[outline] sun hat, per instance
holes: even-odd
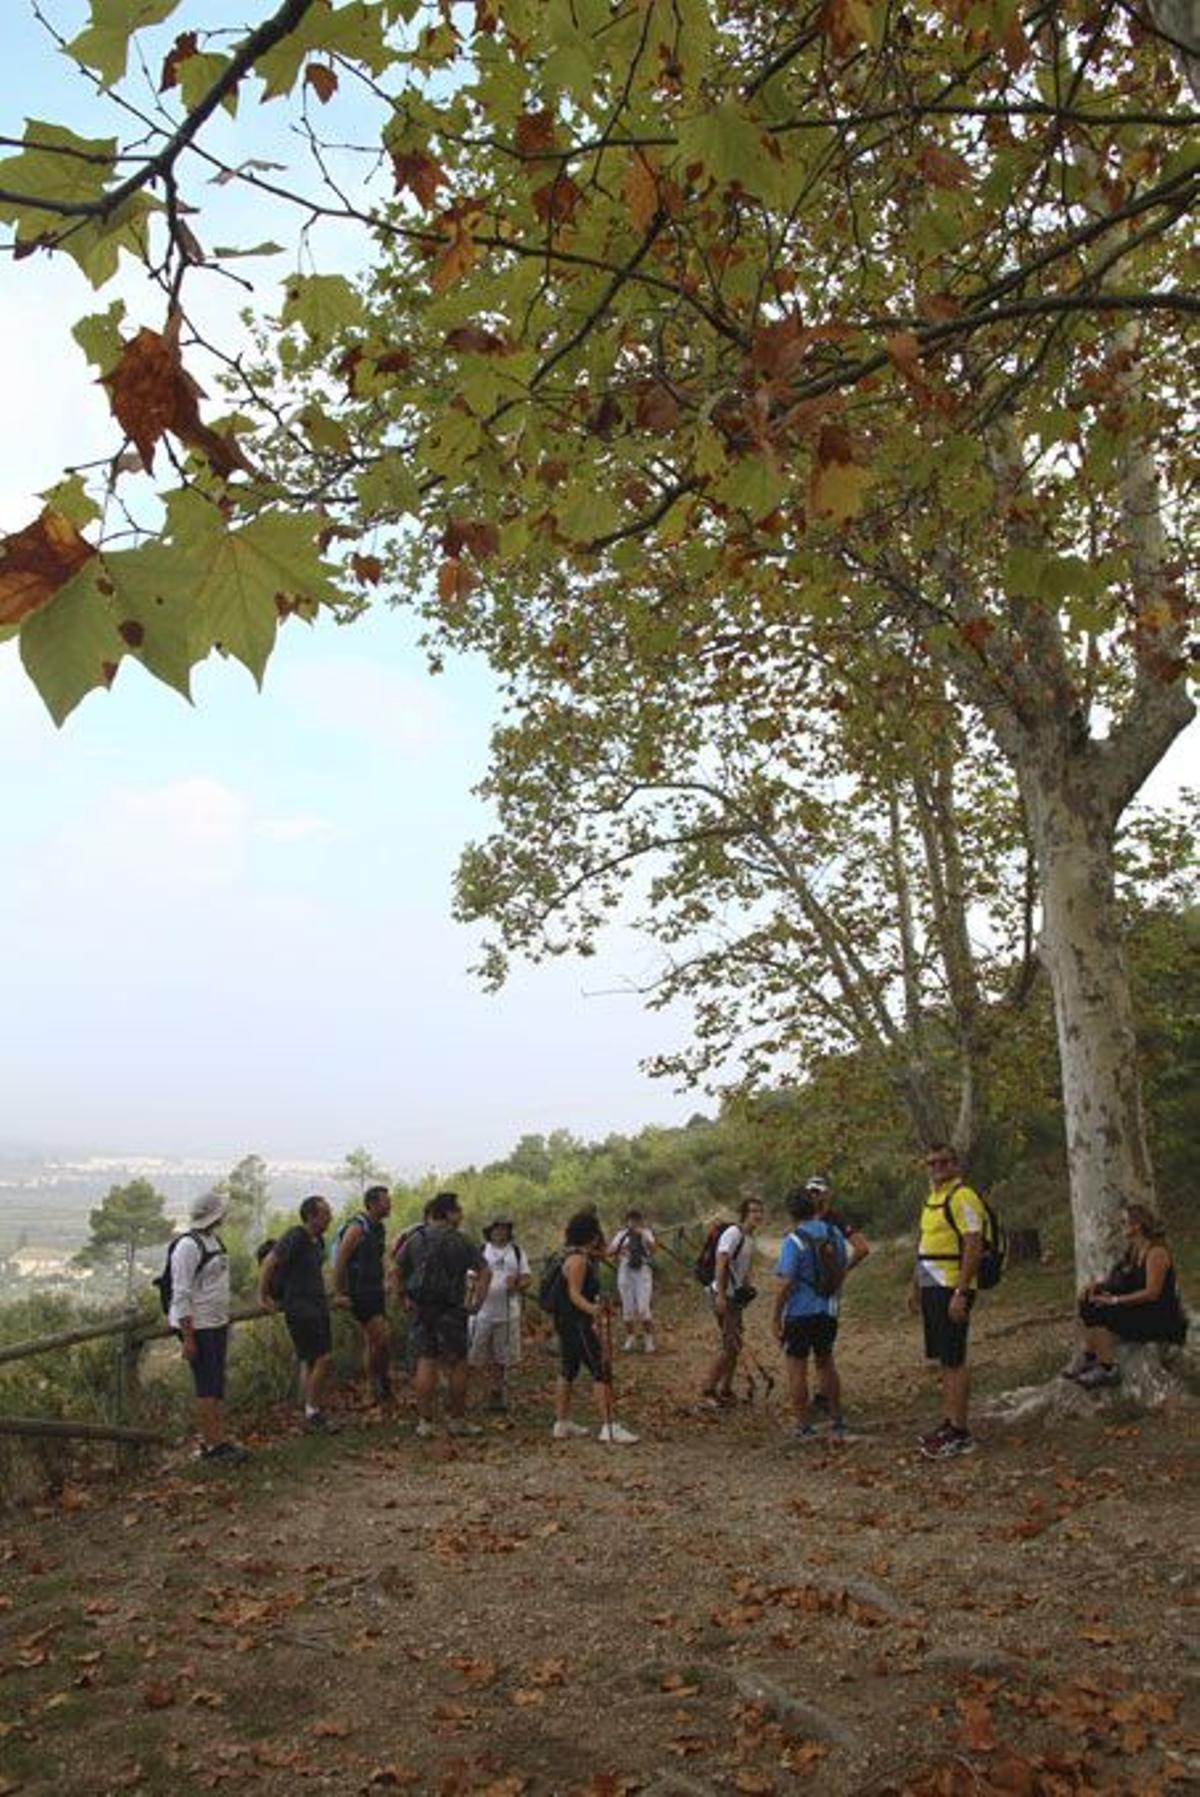
[[[192,1200],[189,1209],[189,1225],[195,1228],[206,1228],[212,1226],[224,1216],[227,1206],[227,1200],[224,1194],[217,1191],[209,1191],[198,1196]]]
[[[816,1192],[828,1194],[831,1190],[830,1182],[823,1176],[816,1175],[807,1179],[805,1183],[805,1189],[810,1192]]]

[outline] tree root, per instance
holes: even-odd
[[[981,1416],[1005,1426],[1072,1421],[1130,1409],[1152,1411],[1171,1401],[1187,1398],[1188,1392],[1183,1376],[1184,1368],[1195,1361],[1185,1348],[1162,1347],[1154,1344],[1125,1347],[1119,1350],[1120,1384],[1095,1391],[1080,1387],[1075,1381],[1061,1377],[1005,1392],[980,1408]]]

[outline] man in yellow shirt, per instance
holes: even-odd
[[[931,1188],[922,1209],[915,1275],[910,1294],[910,1310],[920,1309],[923,1320],[926,1359],[941,1364],[945,1416],[940,1426],[918,1438],[921,1451],[927,1458],[951,1458],[974,1451],[975,1443],[968,1426],[970,1381],[967,1354],[970,1315],[984,1242],[984,1208],[977,1194],[964,1182],[958,1154],[950,1144],[936,1142],[928,1150],[927,1161]]]

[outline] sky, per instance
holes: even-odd
[[[14,644],[0,645],[0,844],[5,854],[0,893],[0,1141],[106,1152],[335,1158],[361,1142],[400,1174],[500,1157],[525,1133],[565,1128],[587,1138],[684,1121],[701,1103],[641,1074],[638,1060],[679,1041],[687,1017],[647,1016],[628,988],[654,965],[646,941],[614,930],[595,959],[518,971],[501,996],[485,995],[468,971],[478,938],[450,920],[452,874],[460,849],[489,824],[470,787],[483,775],[496,702],[485,667],[461,662],[429,677],[406,614],[382,605],[355,626],[285,626],[261,695],[239,665],[214,661],[198,671],[192,707],[128,662],[111,693],[93,692],[58,731],[22,671]],[[68,331],[73,319],[124,292],[139,322],[162,323],[132,283],[92,297],[74,270],[42,257],[0,264],[0,381],[7,424],[0,443],[0,531],[29,523],[62,467],[115,447],[106,405]],[[19,0],[6,0],[0,38],[9,77],[0,133],[19,137],[22,114],[69,119],[81,132],[95,127]],[[207,192],[225,207],[208,240],[258,241],[267,233],[226,194]],[[239,152],[261,155],[278,123],[262,109],[239,126]],[[227,327],[244,295],[212,283],[209,316]],[[87,15],[78,0],[50,0],[48,12],[71,32]],[[345,249],[327,236],[312,247],[322,273],[340,265]]]

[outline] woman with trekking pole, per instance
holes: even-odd
[[[597,1264],[606,1254],[605,1236],[593,1210],[576,1212],[567,1223],[555,1281],[553,1312],[560,1345],[560,1370],[556,1390],[553,1436],[557,1441],[585,1437],[592,1433],[586,1426],[572,1421],[569,1414],[576,1380],[582,1367],[590,1374],[600,1421],[598,1440],[615,1446],[636,1444],[639,1437],[616,1420],[612,1370],[611,1311],[601,1296]]]

